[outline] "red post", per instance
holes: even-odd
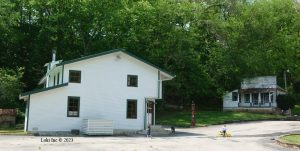
[[[196,123],[195,118],[195,105],[193,101],[192,103],[192,116],[191,127],[195,127]]]

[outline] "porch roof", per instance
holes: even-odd
[[[278,87],[278,84],[276,88],[255,88],[241,89],[238,90],[240,94],[241,93],[266,93],[272,91],[276,91],[276,90],[284,92],[286,92],[286,90],[285,90],[279,86]]]

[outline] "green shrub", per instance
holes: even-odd
[[[16,118],[16,124],[24,124],[25,117],[25,113],[19,110],[18,110]]]
[[[293,109],[295,107],[296,101],[295,97],[291,95],[278,95],[276,101],[277,99],[277,103],[278,107],[282,109],[283,110]]]
[[[296,104],[300,105],[300,93],[296,94],[294,94],[295,102]]]
[[[300,94],[300,81],[298,81],[293,84],[293,88],[294,92]]]

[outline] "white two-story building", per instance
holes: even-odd
[[[27,102],[25,124],[25,131],[38,132],[69,132],[72,130],[77,130],[84,131],[84,124],[88,125],[89,121],[96,120],[96,124],[108,124],[113,130],[128,131],[143,130],[149,125],[155,125],[155,101],[162,98],[162,82],[173,79],[175,76],[148,62],[122,49],[118,49],[82,57],[77,59],[66,61],[55,61],[55,53],[51,63],[44,64],[47,68],[47,72],[40,82],[44,88],[20,94],[20,98]]]

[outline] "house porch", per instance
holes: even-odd
[[[268,108],[277,107],[276,98],[276,93],[277,93],[276,89],[268,89],[264,88],[264,89],[257,88],[255,89],[240,89],[237,95],[238,99],[238,107],[255,108]]]

